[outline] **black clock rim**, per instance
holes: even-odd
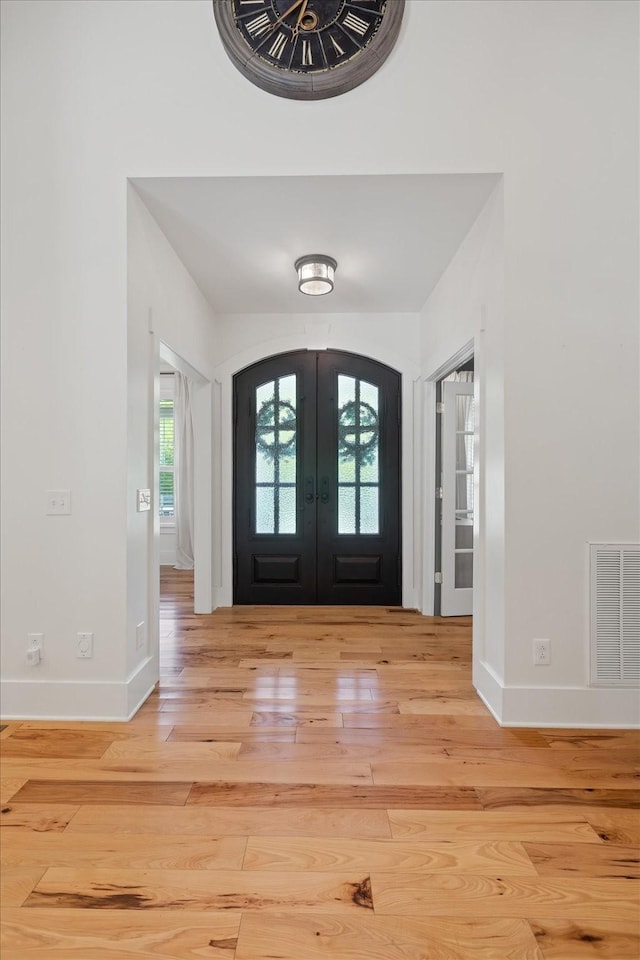
[[[323,72],[314,74],[298,74],[271,66],[252,52],[237,31],[231,0],[212,0],[214,15],[225,51],[238,70],[251,82],[266,92],[290,99],[305,100],[325,99],[343,94],[365,82],[380,68],[391,52],[398,36],[404,11],[405,0],[390,0],[377,33],[362,51],[351,60]]]

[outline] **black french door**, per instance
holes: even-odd
[[[240,372],[234,379],[234,602],[240,604],[401,604],[400,521],[400,375],[388,367],[363,357],[338,351],[303,351],[274,356]]]

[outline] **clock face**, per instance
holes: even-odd
[[[225,49],[234,63],[252,82],[271,93],[296,99],[320,99],[341,94],[363,82],[381,66],[391,50],[399,32],[405,0],[214,0],[214,13]]]

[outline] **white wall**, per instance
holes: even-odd
[[[435,383],[447,366],[447,360],[472,341],[475,361],[476,439],[476,510],[474,534],[474,682],[498,715],[502,714],[500,699],[505,676],[504,584],[505,510],[504,482],[505,464],[504,403],[504,293],[503,289],[504,185],[500,183],[473,226],[425,306],[421,319],[421,362],[426,391],[425,434],[433,448],[435,444]],[[433,503],[435,492],[435,454],[426,447],[426,503]],[[426,518],[424,538],[426,546],[433,542],[432,510]],[[434,567],[432,562],[427,568],[427,577],[433,579]]]
[[[493,634],[484,643],[501,715],[506,722],[630,722],[631,697],[586,689],[584,546],[589,539],[640,540],[638,490],[638,5],[624,0],[562,0],[552,3],[409,0],[397,48],[380,71],[359,89],[336,99],[307,103],[272,97],[249,84],[227,60],[215,31],[209,0],[42,0],[6,0],[2,5],[3,373],[2,426],[4,710],[35,715],[46,698],[53,714],[69,699],[62,680],[72,682],[77,715],[89,716],[98,689],[110,715],[125,715],[135,695],[121,692],[141,663],[130,633],[149,598],[142,567],[146,534],[131,513],[131,492],[148,473],[150,452],[141,453],[143,418],[136,416],[127,435],[128,379],[135,408],[145,392],[143,372],[151,362],[142,333],[143,297],[137,300],[135,330],[127,335],[127,181],[128,177],[495,172],[504,173],[504,337],[487,349],[485,360],[504,393],[504,503],[487,504],[485,524],[504,523],[504,548],[494,560],[504,568],[504,594],[487,595],[486,623],[504,624],[504,640]],[[209,370],[222,363],[211,313],[202,302],[198,313],[211,324],[183,337]],[[68,519],[43,517],[44,489],[72,489],[73,513]],[[35,671],[25,667],[25,636],[28,631],[44,631],[46,659]],[[552,638],[552,664],[543,675],[531,666],[531,637]],[[95,631],[95,659],[75,660],[75,632]],[[160,338],[163,311],[155,302],[151,320]],[[164,289],[160,269],[153,290]]]
[[[128,543],[127,644],[129,677],[142,673],[136,688],[146,693],[158,678],[158,568],[162,560],[162,538],[157,510],[158,478],[158,452],[156,447],[161,353],[171,352],[174,362],[194,378],[194,391],[203,390],[209,395],[207,387],[211,380],[215,340],[215,318],[212,310],[134,189],[128,188],[128,407]],[[152,488],[154,509],[145,515],[135,511],[135,491],[140,487]],[[211,425],[198,438],[198,458],[207,460],[211,453]],[[142,649],[136,645],[136,624],[145,622],[146,643]],[[212,500],[210,475],[206,483],[208,497]],[[210,577],[210,564],[203,563],[204,573]]]

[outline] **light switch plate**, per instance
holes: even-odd
[[[137,512],[143,512],[151,510],[151,490],[147,488],[137,490]]]

